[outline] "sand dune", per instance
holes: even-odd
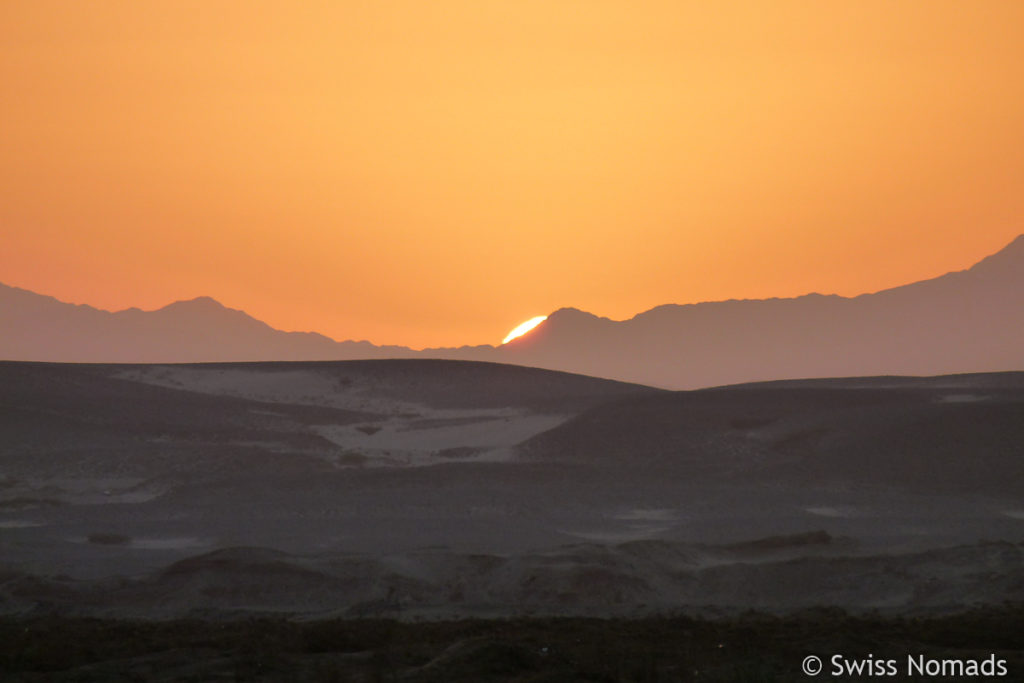
[[[362,362],[124,366],[0,363],[0,428],[4,436],[0,475],[0,537],[3,547],[0,611],[22,614],[44,611],[150,617],[249,612],[347,616],[448,616],[520,614],[647,614],[670,610],[788,610],[822,604],[903,612],[939,611],[1018,598],[1023,528],[1018,510],[1024,471],[1024,382],[1020,373],[930,378],[870,378],[772,383],[675,393],[541,370],[484,363],[403,360]],[[944,400],[962,394],[985,400]]]

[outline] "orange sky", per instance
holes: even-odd
[[[854,295],[966,267],[1024,232],[1024,2],[1003,2],[606,2],[595,0],[288,2],[52,2],[9,0],[0,6],[0,282],[103,308],[155,307],[205,294],[279,327],[416,347],[498,342],[516,323],[567,305],[622,319],[659,304],[824,292]]]

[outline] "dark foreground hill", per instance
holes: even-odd
[[[870,487],[914,493],[964,495],[981,492],[1011,496],[1024,496],[1024,372],[932,378],[869,378],[757,384],[696,391],[647,395],[596,408],[523,443],[519,449],[528,460],[567,462],[628,470],[656,470],[711,486]]]
[[[773,383],[674,393],[549,371],[484,363],[398,360],[357,362],[148,365],[0,364],[0,611],[18,615],[60,614],[147,618],[252,614],[419,618],[527,615],[737,614],[752,607],[776,614],[820,605],[895,614],[948,612],[1024,599],[1024,489],[1024,375],[1013,373],[927,378],[886,377]]]

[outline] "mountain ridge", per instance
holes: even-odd
[[[999,251],[960,271],[852,297],[814,292],[798,296],[660,305],[619,321],[571,307],[559,308],[529,333],[503,346],[483,345],[416,349],[351,340],[338,341],[314,331],[283,331],[207,295],[176,301],[149,312],[136,308],[108,311],[0,283],[0,359],[81,362],[178,362],[292,360],[342,360],[423,357],[500,362],[539,367],[675,389],[771,380],[837,376],[941,374],[1024,369],[1024,306],[1024,234]]]

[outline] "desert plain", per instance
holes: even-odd
[[[941,614],[1024,599],[1024,373],[788,381],[675,392],[544,370],[463,361],[384,360],[376,361],[155,365],[0,364],[4,451],[0,475],[1,609],[7,615],[49,614],[154,619],[272,614],[306,618],[383,617],[403,620],[532,616],[734,615],[750,610],[781,614],[816,606],[893,615]]]

